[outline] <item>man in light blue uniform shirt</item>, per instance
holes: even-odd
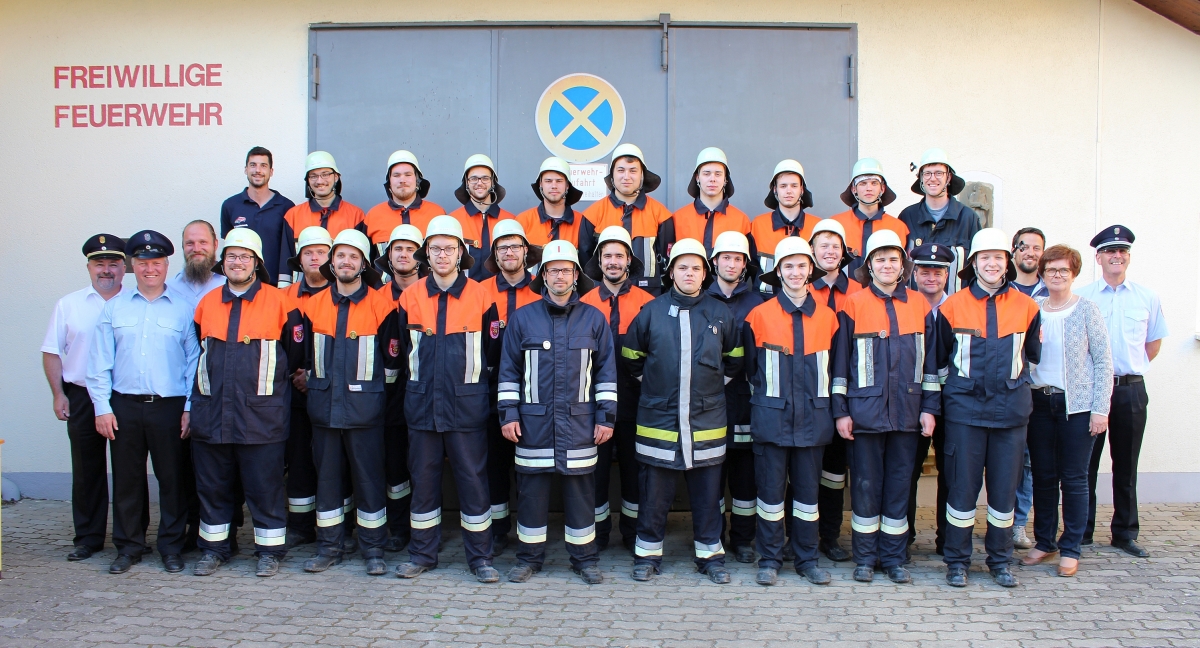
[[[139,562],[147,549],[142,514],[146,504],[146,460],[149,453],[159,485],[160,515],[157,544],[166,571],[176,573],[184,569],[181,555],[185,538],[186,512],[182,445],[189,428],[188,402],[200,352],[192,317],[194,307],[165,284],[173,245],[164,235],[148,230],[134,234],[126,243],[125,254],[131,258],[137,285],[106,302],[92,339],[87,368],[86,384],[95,410],[97,432],[109,440],[113,478],[113,541],[119,554],[110,567],[110,573],[122,574]]]
[[[1101,266],[1102,279],[1076,290],[1077,294],[1096,303],[1106,319],[1114,370],[1114,385],[1108,432],[1099,435],[1093,449],[1089,471],[1090,511],[1083,541],[1084,546],[1092,544],[1096,518],[1096,481],[1106,434],[1112,463],[1112,479],[1114,510],[1111,526],[1111,545],[1137,557],[1148,557],[1149,553],[1136,542],[1139,530],[1136,489],[1138,460],[1147,421],[1148,398],[1143,376],[1160,350],[1162,340],[1169,334],[1158,296],[1147,288],[1126,279],[1134,236],[1125,226],[1115,225],[1104,229],[1092,239],[1090,245],[1096,249],[1096,261]]]

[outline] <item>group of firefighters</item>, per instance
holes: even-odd
[[[358,550],[370,575],[386,574],[385,552],[410,552],[393,573],[408,579],[439,566],[445,466],[455,485],[467,565],[481,583],[501,579],[492,561],[509,545],[515,515],[517,548],[508,581],[526,582],[545,565],[552,494],[559,493],[571,569],[589,584],[604,581],[597,563],[618,517],[621,541],[634,557],[633,579],[650,581],[661,569],[668,516],[680,473],[688,485],[696,567],[715,583],[729,583],[726,547],[740,563],[758,562],[757,583],[774,585],[785,560],[814,585],[831,582],[817,555],[855,563],[854,579],[908,582],[917,480],[932,437],[944,474],[945,519],[937,522],[950,585],[966,585],[977,499],[987,470],[987,564],[999,585],[1012,587],[1013,519],[1031,403],[1029,372],[1040,356],[1039,304],[1014,285],[1014,244],[955,198],[965,184],[939,148],[923,154],[912,190],[923,198],[894,217],[884,211],[896,198],[876,159],[859,159],[841,198],[849,210],[827,219],[815,216],[802,164],[784,159],[769,180],[764,213],[752,219],[728,202],[734,191],[729,162],[719,148],[700,151],[687,190],[694,200],[673,213],[649,195],[661,184],[638,147],[627,143],[614,149],[606,178],[609,194],[580,213],[567,161],[548,157],[531,186],[539,204],[515,216],[501,207],[506,193],[488,156],[467,158],[452,213],[426,199],[430,186],[414,154],[397,150],[386,163],[384,202],[365,212],[341,198],[342,179],[332,155],[316,151],[306,158],[306,202],[294,206],[267,187],[273,167],[269,151],[255,147],[246,160],[250,188],[225,203],[219,253],[184,238],[189,272],[165,281],[172,241],[149,229],[124,240],[102,233],[84,244],[94,286],[61,301],[50,333],[91,312],[96,325],[79,324],[73,359],[48,339],[43,351],[62,358],[55,375],[48,366],[57,412],[71,430],[75,478],[76,561],[104,546],[104,505],[96,503],[108,439],[114,476],[114,573],[124,573],[147,552],[146,454],[153,459],[162,502],[157,544],[167,571],[181,571],[189,540],[202,551],[193,573],[209,576],[235,555],[243,501],[250,508],[259,576],[275,575],[289,547],[316,542],[305,571],[323,572]],[[851,552],[839,546],[846,485],[851,489]],[[621,510],[610,510],[609,479],[616,458]],[[270,208],[283,215],[273,229],[254,217]],[[126,263],[136,275],[137,288],[120,289]],[[191,270],[193,252],[215,275]]]

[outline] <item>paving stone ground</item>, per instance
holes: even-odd
[[[452,525],[440,568],[413,581],[364,575],[362,559],[352,559],[322,574],[304,574],[300,565],[315,552],[310,544],[291,553],[276,578],[255,578],[250,528],[239,536],[242,553],[213,577],[201,578],[189,574],[197,554],[187,554],[188,570],[175,576],[163,573],[157,553],[119,577],[106,573],[115,552],[111,547],[86,562],[67,563],[72,532],[68,502],[25,500],[3,508],[3,578],[0,582],[0,646],[56,647],[61,646],[449,646],[514,645],[621,646],[1020,646],[1025,647],[1200,646],[1200,505],[1153,505],[1142,508],[1142,540],[1153,556],[1142,561],[1107,547],[1107,533],[1097,533],[1099,545],[1085,549],[1077,578],[1057,578],[1052,565],[1015,569],[1023,586],[1014,590],[999,588],[976,564],[969,587],[959,591],[946,586],[940,557],[932,554],[932,510],[921,510],[911,585],[893,585],[880,575],[871,585],[852,581],[850,565],[832,566],[833,584],[813,587],[788,570],[774,589],[754,584],[755,566],[730,562],[734,582],[719,587],[693,571],[689,516],[672,514],[664,574],[649,585],[630,580],[631,559],[618,546],[601,554],[606,583],[589,587],[569,573],[559,519],[553,519],[547,570],[525,584],[480,585],[465,569],[461,541]],[[495,561],[503,574],[514,561],[511,549]],[[389,566],[401,562],[407,554],[388,554]]]

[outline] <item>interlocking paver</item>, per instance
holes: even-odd
[[[695,572],[690,555],[690,520],[686,514],[671,515],[664,574],[650,584],[630,580],[631,559],[617,544],[602,554],[603,585],[588,587],[572,576],[562,543],[551,545],[545,571],[526,584],[479,585],[466,570],[458,528],[448,523],[441,568],[412,581],[365,576],[361,559],[351,559],[321,575],[304,574],[300,565],[315,552],[311,544],[290,553],[275,579],[256,579],[249,524],[238,538],[245,551],[211,578],[165,574],[155,553],[122,577],[106,574],[113,548],[81,563],[67,563],[71,533],[69,505],[65,502],[26,500],[4,507],[4,578],[0,582],[0,646],[191,646],[211,648],[312,646],[490,646],[494,645],[583,646],[847,646],[1082,647],[1200,646],[1200,505],[1149,505],[1142,508],[1142,539],[1154,557],[1140,561],[1103,545],[1085,548],[1079,574],[1073,579],[1057,578],[1052,565],[1016,569],[1022,588],[1001,590],[977,564],[969,588],[957,591],[945,585],[941,558],[932,554],[932,510],[919,511],[912,585],[894,586],[881,575],[871,585],[852,581],[850,566],[821,561],[835,576],[830,587],[814,587],[786,569],[777,588],[754,585],[755,566],[730,562],[734,583],[717,587]],[[502,573],[514,562],[512,549],[495,561]],[[401,562],[406,554],[388,554],[389,564]]]

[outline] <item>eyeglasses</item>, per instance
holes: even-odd
[[[255,261],[255,256],[252,254],[230,254],[226,253],[224,257],[225,261],[229,261],[243,263],[249,263]]]
[[[1046,268],[1043,272],[1043,276],[1048,277],[1061,277],[1068,278],[1072,276],[1072,271],[1068,268]]]
[[[459,249],[459,246],[450,246],[446,247],[434,246],[429,246],[428,251],[431,256],[449,256],[457,253]]]
[[[521,244],[513,244],[511,245],[505,245],[497,246],[495,249],[497,253],[503,255],[511,253],[516,253],[526,248]]]
[[[571,276],[575,272],[575,268],[571,267],[572,268],[563,268],[543,269],[542,273],[550,278],[565,277]]]
[[[317,173],[313,173],[308,175],[308,180],[327,180],[338,174],[334,172],[330,171],[329,172]]]
[[[487,183],[492,180],[491,176],[469,176],[467,179],[467,183],[470,185]]]
[[[942,179],[946,177],[947,171],[937,170],[935,171],[925,171],[921,174],[923,178],[931,178]]]

